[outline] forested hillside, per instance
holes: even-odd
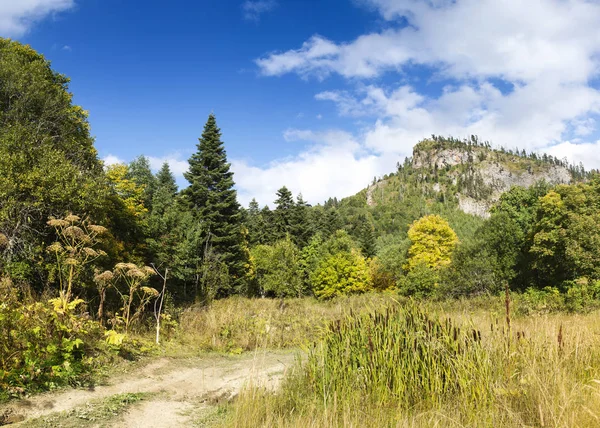
[[[143,154],[128,164],[106,166],[98,159],[85,110],[73,104],[66,77],[52,70],[49,62],[29,47],[0,38],[0,351],[0,384],[15,387],[32,383],[47,385],[78,374],[90,360],[85,359],[103,334],[112,345],[121,343],[125,334],[149,326],[155,301],[172,308],[195,302],[202,305],[232,295],[281,298],[309,296],[324,300],[343,295],[382,290],[412,297],[452,297],[497,292],[507,287],[513,290],[559,294],[576,308],[600,294],[600,176],[547,155],[492,148],[484,141],[433,137],[416,144],[412,158],[398,163],[398,168],[354,196],[311,206],[299,195],[293,195],[282,182],[270,208],[254,201],[245,209],[239,205],[222,134],[214,114],[209,115],[185,175],[190,186],[179,190],[167,163],[155,174]],[[171,315],[158,312],[155,319],[171,322]]]

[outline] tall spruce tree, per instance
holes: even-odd
[[[157,192],[159,188],[160,189],[174,196],[177,192],[178,188],[173,174],[168,163],[164,162],[161,168],[156,175],[156,184]]]
[[[275,222],[277,233],[277,239],[283,239],[288,234],[293,234],[293,227],[292,220],[294,204],[293,196],[290,190],[283,186],[276,192],[277,198],[274,202],[277,208],[274,210],[275,218]]]
[[[156,186],[156,178],[151,171],[149,159],[143,155],[141,155],[129,163],[128,173],[127,178],[134,181],[139,186],[143,187],[143,202],[146,209],[151,210],[152,208],[152,201]]]
[[[260,241],[260,236],[263,231],[261,231],[261,217],[260,208],[258,203],[254,197],[249,204],[249,206],[246,212],[246,216],[245,220],[248,231],[248,243],[251,245],[257,245]]]
[[[292,238],[295,244],[300,248],[302,248],[307,245],[313,234],[313,229],[309,219],[309,211],[310,206],[303,198],[301,193],[297,197],[296,203],[293,208],[291,217],[292,221]]]
[[[183,195],[197,222],[201,222],[203,231],[202,247],[197,249],[204,254],[208,254],[207,248],[223,263],[227,266],[231,280],[231,285],[226,289],[217,289],[217,295],[227,295],[234,291],[231,286],[236,288],[242,286],[246,271],[247,256],[243,246],[243,237],[241,227],[242,216],[234,187],[233,174],[230,170],[221,136],[221,132],[217,125],[214,114],[210,114],[204,128],[203,134],[197,146],[198,150],[189,160],[189,171],[184,174],[185,178],[190,182],[190,186],[183,191]]]

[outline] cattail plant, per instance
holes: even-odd
[[[449,399],[455,400],[459,397],[479,403],[487,403],[491,396],[490,386],[486,379],[490,370],[486,353],[481,344],[481,331],[473,328],[467,330],[456,325],[449,319],[440,321],[429,315],[410,301],[405,307],[392,306],[381,312],[374,312],[364,316],[354,316],[331,324],[321,344],[313,349],[308,358],[306,381],[310,383],[313,393],[321,395],[324,403],[331,403],[339,397],[358,396],[376,406],[397,405],[404,409],[417,407],[436,408]]]

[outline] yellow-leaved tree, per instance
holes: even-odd
[[[144,198],[145,186],[139,185],[128,177],[129,173],[129,167],[124,164],[109,165],[106,171],[106,175],[117,195],[119,196],[128,212],[135,217],[139,217],[146,213],[149,210],[144,205]]]
[[[404,295],[423,296],[431,294],[436,288],[439,282],[439,269],[450,264],[452,253],[459,241],[457,236],[446,220],[437,215],[428,215],[414,222],[409,229],[408,236],[410,243],[407,260],[404,269],[406,273],[398,282],[399,291]]]
[[[408,231],[408,237],[411,242],[408,252],[408,257],[406,267],[408,272],[418,265],[425,264],[429,267],[436,269],[450,264],[452,253],[459,241],[456,234],[445,219],[438,215],[427,215],[412,223]]]

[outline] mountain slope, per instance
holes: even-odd
[[[377,236],[404,234],[413,221],[426,214],[440,214],[448,220],[461,239],[468,239],[485,218],[489,217],[490,209],[503,193],[513,186],[529,187],[542,180],[552,185],[580,180],[587,176],[582,166],[573,166],[564,161],[548,155],[528,154],[522,150],[492,149],[490,144],[473,137],[469,140],[460,140],[449,138],[434,137],[422,141],[414,147],[412,157],[397,165],[397,171],[384,176],[353,196],[335,203],[345,223],[352,225],[361,214],[371,218]]]

